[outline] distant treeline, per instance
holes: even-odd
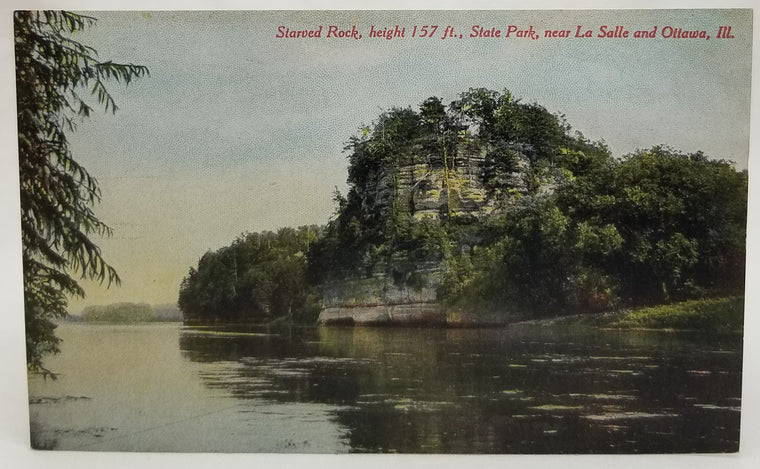
[[[326,225],[243,235],[230,246],[205,254],[182,282],[178,303],[186,318],[263,322],[282,316],[313,322],[320,308],[320,286],[351,278],[383,275],[411,288],[427,284],[437,285],[439,302],[453,310],[503,311],[538,317],[639,305],[648,305],[743,292],[748,179],[746,171],[737,171],[732,163],[657,145],[615,159],[603,142],[589,141],[559,116],[534,103],[524,103],[507,93],[473,88],[446,107],[437,97],[425,100],[418,110],[398,107],[381,114],[377,121],[348,142],[348,194],[335,194],[336,214]],[[426,198],[436,191],[422,187],[435,177],[442,181],[439,216],[430,218],[415,216],[415,199],[424,189]],[[489,209],[486,216],[465,216],[456,204],[476,203]],[[471,183],[487,192],[483,200],[476,200],[462,188]],[[418,275],[420,265],[439,265],[434,279]],[[477,173],[463,178],[463,161],[478,160]],[[403,187],[403,174],[422,174],[412,187]]]
[[[171,321],[182,321],[182,314],[176,306],[172,305],[158,305],[152,306],[146,303],[140,303],[122,302],[105,305],[96,305],[85,307],[82,312],[81,316],[81,320],[89,322],[106,322],[125,323],[148,322]]]

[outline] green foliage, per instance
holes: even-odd
[[[185,281],[179,302],[187,316],[242,317],[266,320],[284,313],[283,299],[273,300],[271,292],[286,291],[297,309],[313,307],[314,286],[359,277],[386,278],[398,286],[420,288],[433,279],[438,286],[438,300],[450,309],[535,316],[550,316],[737,293],[743,291],[748,174],[736,171],[731,163],[657,146],[615,160],[603,142],[592,142],[538,104],[524,104],[508,93],[472,88],[446,107],[437,96],[426,99],[417,110],[393,107],[348,142],[348,194],[335,193],[336,214],[296,261],[286,251],[271,258],[261,255],[241,273],[240,241],[214,253],[207,253]],[[454,197],[461,181],[451,174],[458,168],[468,168],[467,159],[480,161],[480,187],[485,187],[494,211],[474,217],[455,216]],[[434,173],[448,197],[439,196],[440,211],[435,219],[416,219],[414,193]],[[260,252],[250,247],[241,252]]]
[[[349,153],[348,194],[340,197],[337,217],[328,224],[325,237],[311,256],[315,265],[321,265],[321,278],[337,278],[385,271],[401,277],[417,263],[445,261],[452,271],[447,273],[444,290],[462,292],[461,282],[469,282],[470,274],[453,272],[466,268],[470,262],[459,254],[478,242],[477,228],[461,229],[470,222],[454,218],[456,186],[449,172],[470,157],[486,158],[486,167],[481,176],[485,185],[492,189],[492,196],[510,200],[515,189],[507,176],[521,170],[521,161],[528,166],[529,192],[537,193],[545,179],[551,179],[548,169],[552,164],[560,144],[579,150],[595,148],[592,144],[568,136],[569,129],[561,118],[551,114],[538,104],[522,104],[506,91],[502,93],[483,89],[470,89],[447,107],[437,96],[426,99],[417,111],[407,108],[395,108],[381,114],[373,126],[361,128],[361,134],[350,139],[346,149]],[[442,169],[446,201],[441,211],[442,220],[434,222],[443,236],[426,223],[412,219],[413,201],[410,195],[402,195],[398,180],[400,168],[410,165],[422,165],[430,172]]]
[[[26,324],[27,362],[31,370],[41,370],[43,355],[58,352],[59,339],[55,336],[53,318],[67,315],[67,295],[84,296],[84,291],[69,272],[77,272],[81,276],[110,284],[119,282],[119,277],[113,268],[105,262],[91,236],[109,235],[112,230],[95,216],[90,206],[101,199],[97,182],[74,158],[70,151],[66,133],[74,130],[79,119],[89,116],[94,109],[85,99],[89,92],[104,109],[116,112],[117,106],[104,84],[108,79],[126,83],[149,72],[145,67],[100,61],[94,49],[70,39],[75,33],[95,23],[93,18],[66,12],[42,12],[16,11],[14,17],[16,79],[23,255],[23,265]]]
[[[694,300],[639,309],[611,318],[605,325],[609,327],[624,328],[641,328],[716,331],[739,331],[743,330],[744,306],[744,297],[730,297],[728,298]]]
[[[736,171],[730,163],[708,159],[700,154],[687,155],[662,147],[655,147],[617,160],[585,157],[585,152],[563,151],[560,160],[571,174],[541,203],[512,214],[498,216],[487,248],[475,262],[478,279],[473,284],[480,286],[464,294],[467,303],[474,297],[494,298],[492,309],[507,305],[535,314],[555,315],[575,311],[598,311],[621,305],[651,304],[682,300],[710,294],[733,294],[743,292],[747,180],[746,173]]]
[[[320,306],[320,299],[309,279],[307,254],[312,246],[320,237],[322,229],[315,226],[304,226],[297,229],[283,228],[276,232],[250,233],[242,236],[230,245],[213,252],[207,252],[200,260],[197,268],[192,268],[181,283],[178,304],[187,322],[265,322],[285,316],[299,322],[315,322]]]
[[[158,321],[158,316],[151,306],[146,303],[133,303],[126,302],[106,305],[96,305],[87,307],[82,311],[82,316],[85,321],[92,322],[134,323],[139,322]]]
[[[686,155],[664,147],[654,147],[649,150],[639,151],[560,188],[557,193],[557,205],[572,218],[580,222],[603,223],[615,229],[622,242],[619,250],[594,257],[593,262],[618,279],[628,302],[652,303],[683,299],[708,291],[730,293],[743,290],[747,196],[747,173],[738,171],[728,162],[708,159],[700,153]]]

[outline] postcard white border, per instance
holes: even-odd
[[[275,2],[232,0],[102,0],[5,0],[2,4],[0,52],[0,140],[3,144],[0,160],[0,251],[2,262],[0,269],[0,383],[0,459],[6,467],[23,468],[174,468],[207,468],[224,466],[299,467],[314,469],[359,466],[365,469],[384,468],[388,465],[421,468],[458,468],[465,464],[475,464],[485,468],[515,465],[528,468],[561,466],[565,469],[600,467],[710,468],[715,467],[760,468],[760,392],[758,368],[760,349],[755,341],[760,338],[760,321],[754,313],[760,303],[759,282],[760,238],[758,220],[760,197],[756,174],[760,148],[757,117],[760,110],[758,24],[754,25],[752,116],[749,166],[750,178],[747,253],[747,306],[745,333],[745,361],[741,448],[739,455],[527,456],[493,456],[289,455],[230,454],[92,453],[32,451],[29,446],[27,397],[23,329],[20,264],[20,229],[18,225],[18,186],[17,182],[14,77],[11,12],[15,9],[133,10],[290,9],[495,9],[584,9],[753,8],[760,5],[756,0],[731,1],[699,0],[574,0],[547,0],[531,2],[525,0],[411,1],[396,0],[365,2],[342,0],[282,0]]]

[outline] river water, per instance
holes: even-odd
[[[187,327],[177,324],[139,325],[103,325],[64,323],[57,330],[64,341],[61,354],[48,360],[47,367],[60,374],[56,380],[33,376],[29,378],[32,446],[45,449],[116,451],[290,452],[315,453],[372,452],[432,453],[619,453],[730,452],[738,450],[741,395],[742,337],[647,331],[612,331],[566,326],[517,326],[501,329],[450,329],[317,327],[279,330],[232,330]]]

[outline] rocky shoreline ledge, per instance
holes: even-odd
[[[716,332],[740,332],[743,328],[744,298],[740,296],[725,297],[687,301],[669,304],[632,309],[531,319],[515,314],[476,314],[447,311],[441,304],[433,302],[334,306],[323,309],[317,323],[324,325],[369,326],[474,327],[501,327],[511,325],[562,325],[569,326],[578,325],[622,329],[701,330]]]
[[[496,327],[505,326],[520,321],[523,317],[515,315],[493,314],[471,314],[448,311],[439,303],[431,302],[420,302],[418,303],[355,305],[326,307],[319,315],[318,324],[327,325],[366,326],[413,326],[436,327]]]

